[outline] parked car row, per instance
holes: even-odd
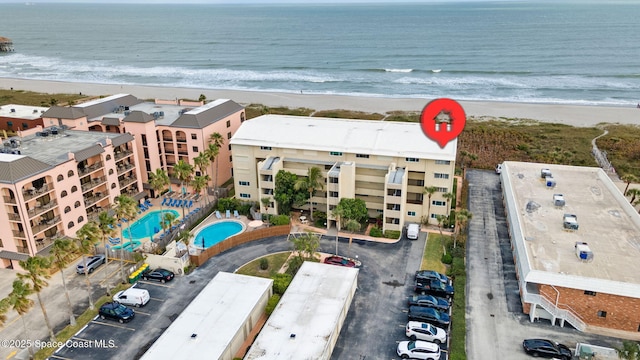
[[[408,322],[405,328],[405,334],[411,341],[400,341],[397,346],[397,355],[404,359],[414,359],[439,360],[441,356],[440,344],[447,344],[447,330],[450,324],[450,309],[453,290],[451,279],[444,275],[432,270],[416,271],[414,291],[418,294],[407,297],[408,313]]]

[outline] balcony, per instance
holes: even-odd
[[[172,142],[173,140],[171,136],[163,136],[162,139],[165,142]]]
[[[178,152],[179,155],[188,155],[188,150],[179,149]]]
[[[125,178],[119,181],[120,188],[122,189],[131,184],[137,182],[137,178],[134,176],[128,176],[130,177],[125,177]]]
[[[26,254],[30,254],[28,248],[20,246],[16,246],[16,252]]]
[[[114,157],[116,161],[118,161],[133,154],[133,152],[129,150],[124,150],[126,151],[121,151],[114,154]]]
[[[174,154],[174,152],[175,154],[174,149],[171,149],[171,148],[169,149],[165,149],[165,154]]]
[[[26,239],[26,236],[24,231],[14,230],[12,230],[13,236],[18,238],[22,238]]]
[[[89,174],[103,167],[103,163],[104,162],[100,161],[93,164],[82,169],[78,169],[79,176],[81,177],[85,175]]]
[[[38,225],[32,227],[32,229],[34,236],[52,227],[57,225],[61,220],[60,216],[58,215],[51,219],[47,220],[41,220]]]
[[[90,182],[85,183],[81,185],[82,191],[84,193],[92,189],[105,183],[106,182],[106,178],[107,177],[103,176],[101,177],[92,179]]]
[[[57,206],[57,200],[54,199],[45,204],[36,203],[36,204],[35,208],[28,210],[28,216],[30,219],[47,211]]]
[[[26,201],[39,197],[47,193],[53,189],[53,186],[48,184],[44,184],[41,188],[37,189],[33,188],[33,187],[24,191],[23,192],[23,196],[25,200]]]
[[[177,143],[186,143],[187,141],[186,137],[177,137],[176,140]]]
[[[17,204],[16,199],[14,196],[13,198],[9,196],[3,196],[4,203],[7,204]]]
[[[119,164],[117,174],[120,175],[134,168],[135,167],[131,164]]]
[[[7,214],[10,221],[16,221],[21,222],[21,219],[20,214],[16,213],[9,213]]]

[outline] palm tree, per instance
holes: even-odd
[[[76,245],[70,238],[59,238],[54,241],[51,250],[52,262],[60,272],[69,310],[70,318],[70,325],[75,326],[76,324],[76,320],[73,313],[73,309],[64,274],[64,270],[69,263],[69,256],[77,251]]]
[[[11,305],[9,301],[9,298],[4,298],[0,300],[0,326],[4,326],[5,323],[7,319],[6,314],[10,309]]]
[[[446,218],[446,215],[436,215],[436,219],[438,223],[438,226],[441,238],[443,236],[442,229],[443,223]]]
[[[626,195],[627,196],[631,196],[630,203],[633,204],[634,204],[635,201],[637,196],[640,195],[640,188],[634,188],[627,190]]]
[[[166,187],[170,185],[170,180],[166,172],[162,168],[158,168],[155,172],[149,172],[149,184],[154,191],[158,196],[163,192]]]
[[[206,151],[204,152],[200,152],[198,156],[193,159],[194,163],[194,167],[195,165],[203,175],[206,177],[207,183],[205,183],[205,188],[208,184],[208,181],[211,179],[206,170],[206,169],[210,163],[210,160],[208,156]],[[206,202],[204,203],[208,204],[208,197],[206,197]]]
[[[268,212],[271,202],[271,198],[267,197],[262,197],[261,200],[261,202],[265,209],[265,217],[268,217]],[[269,222],[267,220],[267,227],[269,226]]]
[[[163,230],[167,230],[166,229],[171,227],[172,225],[176,223],[177,217],[173,212],[167,212],[163,214],[163,219],[162,217],[161,225],[163,228]]]
[[[89,221],[76,232],[76,238],[79,250],[83,255],[83,266],[85,273],[85,279],[87,287],[89,303],[89,307],[91,310],[95,309],[92,297],[92,287],[88,271],[88,267],[86,261],[86,255],[92,254],[95,245],[99,240],[98,234],[99,230],[98,226],[94,221]]]
[[[442,194],[442,196],[446,201],[447,205],[447,209],[448,211],[450,210],[449,205],[451,201],[455,198],[455,194],[453,192],[450,192]],[[455,204],[451,205],[455,208]]]
[[[131,196],[125,195],[120,195],[115,197],[115,204],[116,202],[115,212],[117,221],[120,221],[120,236],[121,240],[120,257],[121,264],[120,265],[120,270],[122,282],[125,283],[126,281],[124,274],[124,263],[123,254],[125,242],[122,229],[123,223],[127,223],[127,228],[129,235],[129,239],[131,242],[132,238],[131,233],[129,225],[131,220],[136,217],[137,211],[136,207],[137,203]]]
[[[107,267],[109,262],[109,258],[106,243],[108,237],[112,237],[115,233],[116,219],[108,214],[106,211],[102,211],[99,215],[97,224],[99,231],[100,236],[102,239],[103,248],[105,249],[105,260],[106,262],[105,267]],[[110,294],[110,289],[108,279],[108,273],[106,270],[104,273],[104,279],[106,287],[106,291],[109,296]]]
[[[220,133],[215,132],[209,136],[209,145],[206,151],[208,157],[211,162],[212,166],[213,166],[214,161],[216,165],[216,169],[215,176],[213,174],[213,168],[212,171],[212,177],[214,180],[214,189],[217,189],[218,169],[218,162],[216,162],[216,159],[219,154],[221,146],[224,144],[224,139]]]
[[[206,187],[209,180],[209,176],[208,175],[205,175],[201,176],[195,176],[193,180],[191,182],[191,186],[193,187],[195,194],[196,192],[199,196],[201,194],[202,190]]]
[[[34,304],[33,300],[27,298],[34,292],[30,285],[24,282],[20,278],[13,281],[13,289],[7,299],[8,305],[19,314],[22,321],[23,327],[27,338],[31,338],[29,335],[24,316],[31,308]],[[29,345],[29,350],[30,358],[33,358],[33,350]]]
[[[465,209],[460,209],[462,210],[456,211],[455,216],[456,228],[454,234],[454,248],[456,247],[457,239],[457,234],[461,232],[461,231],[465,229],[468,222],[472,217],[472,213],[469,211]]]
[[[310,167],[308,171],[307,177],[298,179],[294,185],[294,189],[297,190],[306,189],[309,193],[310,219],[313,223],[313,202],[312,198],[315,191],[324,187],[324,184],[321,180],[323,179],[321,170],[317,167]]]
[[[189,244],[190,240],[193,236],[193,233],[192,235],[191,231],[185,229],[180,231],[177,236],[176,239],[177,242],[183,242],[187,247]]]
[[[624,195],[626,196],[628,190],[631,183],[635,183],[638,182],[638,178],[633,174],[629,173],[621,177],[622,180],[626,182],[626,186],[624,191],[623,192]]]
[[[35,293],[42,312],[47,327],[49,331],[50,341],[55,342],[56,338],[49,320],[48,315],[40,294],[43,289],[49,285],[46,280],[52,278],[48,270],[51,268],[51,259],[47,257],[35,256],[27,259],[19,261],[19,266],[27,272],[17,274],[18,279],[25,281],[32,289]]]
[[[640,346],[637,342],[628,340],[623,340],[621,347],[615,348],[617,354],[620,359],[633,360],[640,359]]]
[[[361,225],[358,221],[351,219],[349,219],[345,224],[345,229],[346,229],[350,232],[349,245],[349,247],[352,242],[354,232],[361,230]]]
[[[176,177],[180,181],[181,185],[181,193],[183,194],[185,193],[184,184],[189,182],[194,170],[193,166],[181,159],[174,165],[173,171]],[[182,201],[182,213],[183,217],[185,216],[184,203]]]
[[[426,194],[427,194],[428,200],[428,205],[427,216],[429,220],[430,218],[430,212],[431,198],[434,193],[438,190],[438,188],[434,186],[430,186],[428,187],[424,187],[423,193]]]

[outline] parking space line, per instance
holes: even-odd
[[[54,359],[71,360],[72,360],[74,359],[68,358],[63,357],[53,354],[48,358]]]
[[[135,329],[127,327],[120,325],[112,324],[104,322],[102,322],[94,320],[93,323],[118,328],[124,329],[132,331],[135,331]]]
[[[150,285],[159,286],[169,288],[173,288],[173,286],[168,285],[157,282],[147,281],[143,280],[139,280],[138,282]]]
[[[147,312],[143,312],[139,310],[137,309],[139,308],[136,308],[135,313],[136,315],[139,314],[150,316],[151,314]]]
[[[162,299],[151,297],[150,299],[155,301],[159,301],[164,302],[165,300],[166,299]]]

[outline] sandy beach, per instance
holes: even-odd
[[[320,110],[342,109],[374,113],[385,113],[396,110],[420,112],[431,99],[368,97],[333,95],[302,94],[248,91],[146,86],[138,85],[100,84],[5,78],[0,78],[0,88],[5,89],[24,90],[47,93],[79,93],[96,96],[123,93],[131,94],[142,99],[166,99],[181,98],[196,99],[203,93],[208,100],[227,98],[244,105],[254,103],[274,107],[287,107],[292,108],[303,107]],[[575,126],[588,127],[603,123],[640,124],[640,109],[633,107],[616,107],[498,102],[480,101],[460,101],[467,115],[477,117],[496,117],[532,119],[544,122],[555,122]]]

